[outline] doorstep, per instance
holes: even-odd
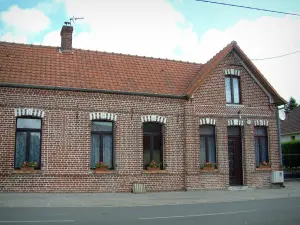
[[[230,191],[242,191],[249,190],[252,189],[247,186],[229,186],[228,189]]]

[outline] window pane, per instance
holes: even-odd
[[[231,99],[231,88],[230,81],[230,77],[225,77],[225,81],[226,93],[226,101],[227,103],[231,103],[232,102]]]
[[[266,136],[267,135],[266,130],[266,128],[264,127],[255,127],[255,135],[258,136]]]
[[[161,136],[159,135],[155,136],[153,136],[153,149],[158,150],[162,149],[161,148]]]
[[[112,132],[112,122],[95,121],[94,121],[92,123],[92,131],[101,131]]]
[[[37,129],[41,129],[41,119],[37,119],[25,118],[17,118],[17,128],[28,128]]]
[[[112,139],[112,135],[104,135],[103,138],[103,159],[104,163],[108,165],[108,168],[113,168],[112,162],[113,156]]]
[[[215,143],[215,138],[213,137],[207,137],[208,146],[209,156],[209,161],[214,163],[216,162],[216,158]]]
[[[255,138],[255,152],[256,166],[258,166],[260,161],[260,156],[259,153],[260,155],[259,150],[259,139],[257,138]]]
[[[234,103],[240,103],[239,96],[240,95],[239,92],[239,82],[238,78],[232,78],[233,80],[233,89],[234,99]]]
[[[267,153],[268,155],[267,148],[267,142],[266,138],[260,138],[260,143],[261,153],[262,157],[261,162],[268,162]]]
[[[160,151],[161,150],[154,150],[153,153],[153,160],[157,163],[161,162]]]
[[[26,147],[27,133],[25,132],[17,132],[16,135],[16,146],[15,163],[15,168],[20,168],[20,167],[26,160]]]
[[[96,163],[100,161],[100,135],[95,135],[94,133],[91,137],[91,141],[90,164],[91,168],[95,168]]]
[[[206,146],[205,142],[205,138],[204,136],[200,136],[200,167],[203,168],[204,166],[205,161],[206,163],[206,155],[205,146]]]
[[[161,125],[156,123],[144,123],[143,126],[143,132],[148,133],[154,132],[159,133],[161,132]]]
[[[144,167],[145,167],[150,164],[150,136],[143,136],[143,163]]]
[[[215,127],[211,125],[201,125],[200,128],[200,135],[214,135],[215,131]]]
[[[37,162],[39,167],[40,165],[40,149],[41,151],[40,144],[40,133],[38,132],[31,132],[30,135],[30,145],[29,160],[27,161],[33,162]]]
[[[229,127],[228,128],[228,136],[240,136],[240,127],[236,127],[233,126]]]

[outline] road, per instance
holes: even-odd
[[[191,204],[151,206],[121,207],[19,207],[0,207],[0,225],[5,224],[22,225],[27,224],[42,225],[58,225],[62,224],[79,225],[90,225],[95,224],[114,225],[118,224],[143,225],[158,225],[162,224],[183,225],[196,225],[200,224],[219,225],[250,225],[254,224],[271,225],[300,225],[300,198],[283,198],[279,199],[259,200],[231,202]]]

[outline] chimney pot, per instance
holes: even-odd
[[[73,27],[71,26],[65,26],[65,24],[62,28],[60,33],[61,37],[61,47],[62,51],[71,51],[72,49],[72,39]]]

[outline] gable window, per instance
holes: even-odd
[[[16,132],[15,147],[15,161],[14,166],[17,170],[21,167],[24,162],[37,162],[39,166],[35,169],[39,169],[41,166],[41,125],[42,127],[41,119],[35,118],[24,118],[20,117],[22,118],[17,118]]]
[[[259,166],[259,164],[265,162],[269,162],[268,155],[268,143],[267,132],[267,128],[265,127],[255,127],[254,130],[255,138],[255,142],[256,160],[256,166]]]
[[[92,121],[91,130],[91,145],[90,160],[90,164],[91,168],[95,168],[95,167],[98,162],[102,162],[106,164],[107,164],[109,169],[113,169],[113,122],[107,121]]]
[[[205,163],[207,162],[216,163],[216,152],[215,133],[215,126],[211,125],[201,125],[200,128],[200,168],[203,168]]]
[[[233,104],[240,104],[240,84],[239,77],[235,76],[226,76],[225,78],[226,96],[226,103]]]
[[[161,163],[162,166],[163,162],[163,144],[162,139],[163,141],[162,130],[162,125],[158,123],[144,123],[143,126],[143,166],[145,170],[151,162],[154,161],[157,163]]]

